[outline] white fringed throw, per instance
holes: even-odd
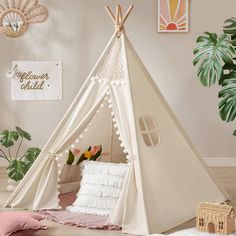
[[[108,216],[115,205],[118,199],[128,168],[128,164],[120,163],[121,164],[90,161],[84,161],[81,163],[82,171],[82,177],[80,190],[77,194],[77,198],[72,205],[67,207],[68,210],[72,212],[76,212],[97,215]]]

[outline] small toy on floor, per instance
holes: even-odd
[[[206,202],[199,204],[199,205],[196,212],[196,229],[202,232],[215,233],[226,235],[231,234],[235,232],[235,209],[231,206],[230,206],[225,203],[213,203]]]

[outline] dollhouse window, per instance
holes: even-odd
[[[160,140],[158,129],[156,124],[152,117],[143,117],[139,119],[139,124],[142,135],[144,141],[147,146],[152,147],[157,146],[155,145],[159,144]]]
[[[223,221],[220,221],[219,224],[219,229],[222,230],[224,229],[224,225]]]
[[[204,225],[204,220],[205,219],[201,218],[199,220],[199,226],[203,227]]]

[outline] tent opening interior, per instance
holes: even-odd
[[[101,157],[101,161],[105,162],[109,162],[116,163],[126,162],[126,155],[124,152],[124,150],[115,121],[114,114],[108,102],[108,97],[105,97],[99,106],[99,108],[95,110],[94,114],[88,123],[84,130],[83,134],[79,133],[76,134],[76,139],[68,145],[68,149],[63,150],[59,158],[57,158],[58,166],[58,174],[59,178],[58,181],[59,193],[64,194],[70,192],[78,192],[80,185],[81,176],[80,171],[80,167],[77,163],[80,156],[83,152],[87,151],[90,146],[101,145],[102,147],[102,152],[107,154]],[[74,161],[72,165],[66,165],[68,154],[69,149],[80,149],[80,153],[76,156]]]

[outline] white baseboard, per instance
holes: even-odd
[[[214,167],[229,166],[227,167],[231,166],[233,167],[235,166],[236,168],[236,156],[235,158],[231,157],[227,157],[223,158],[224,157],[218,158],[213,158],[215,157],[209,158],[211,157],[206,157],[204,158],[205,160],[208,165],[209,166]]]

